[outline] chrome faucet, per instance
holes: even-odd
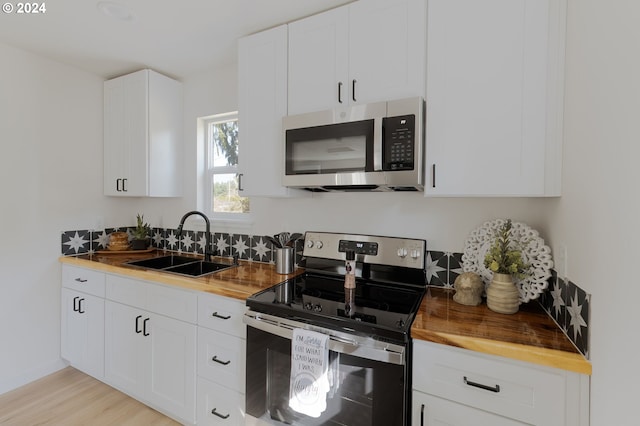
[[[210,221],[208,217],[203,213],[198,211],[190,211],[183,216],[180,221],[176,234],[179,242],[182,234],[183,230],[184,223],[187,218],[192,215],[199,215],[204,218],[206,225],[205,241],[204,260],[210,263],[213,252],[211,242],[211,236]]]

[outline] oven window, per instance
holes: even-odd
[[[297,412],[289,407],[291,357],[290,353],[291,345],[290,340],[249,327],[247,331],[247,371],[246,408],[247,414],[259,419],[267,424],[278,425],[291,424],[305,426],[319,425],[384,426],[403,425],[405,397],[404,367],[397,365],[364,359],[334,352],[329,352],[330,367],[335,369],[335,380],[327,397],[327,409],[316,419]]]

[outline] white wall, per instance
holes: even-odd
[[[552,208],[550,231],[554,241],[568,247],[568,277],[591,294],[591,356],[594,372],[592,378],[592,425],[637,425],[637,379],[639,375],[638,303],[640,299],[640,289],[634,271],[638,263],[640,228],[637,223],[640,216],[639,188],[640,178],[640,70],[640,1],[570,0],[568,14],[567,68],[565,114],[564,196]]]
[[[2,207],[0,211],[1,238],[0,251],[0,378],[0,393],[39,377],[62,366],[59,354],[60,328],[60,268],[57,258],[61,251],[61,230],[93,228],[97,218],[106,214],[107,204],[102,193],[102,79],[97,77],[16,49],[0,44],[0,189]]]

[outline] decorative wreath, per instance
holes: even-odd
[[[538,298],[547,288],[553,265],[550,248],[545,244],[543,239],[539,237],[539,233],[525,224],[517,222],[513,222],[511,234],[511,240],[521,248],[524,262],[530,265],[525,277],[519,279],[513,277],[520,294],[520,302],[525,303]],[[474,272],[481,277],[486,288],[492,279],[494,273],[484,266],[484,257],[489,250],[498,230],[503,226],[506,220],[502,219],[497,219],[488,222],[471,232],[466,241],[462,259],[462,268],[464,272]]]

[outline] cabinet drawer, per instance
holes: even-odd
[[[528,423],[549,425],[556,424],[563,424],[565,405],[566,376],[562,370],[547,368],[465,350],[422,341],[414,341],[413,378],[413,389]]]
[[[246,328],[242,320],[243,315],[246,309],[245,304],[236,300],[210,294],[200,294],[198,297],[198,325],[206,327],[226,334],[230,334],[242,338],[246,338]]]
[[[224,387],[202,378],[198,378],[197,389],[197,425],[204,425],[244,426],[244,414],[245,400],[244,395]]]
[[[128,278],[116,275],[107,275],[106,282],[106,296],[108,299],[170,317],[176,319],[195,324],[197,317],[197,297],[196,293],[166,286]]]
[[[68,288],[94,295],[100,297],[105,297],[105,273],[100,272],[68,265],[62,265],[62,286]]]
[[[415,391],[413,393],[412,426],[436,426],[440,425],[455,426],[467,426],[471,424],[474,426],[524,426],[525,424],[520,422],[450,401]],[[472,424],[469,419],[473,419]]]
[[[197,357],[198,369],[198,375],[222,385],[228,388],[244,393],[245,385],[245,340],[237,337],[228,335],[201,327],[198,327],[198,353]]]
[[[121,303],[139,308],[146,309],[147,290],[147,286],[145,282],[140,281],[115,275],[107,275],[106,280],[106,298]]]

